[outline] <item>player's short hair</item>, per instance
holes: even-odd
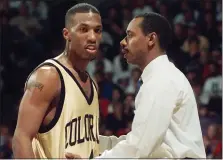
[[[71,15],[72,16],[73,16],[77,13],[86,13],[90,12],[95,13],[100,15],[100,13],[97,8],[90,4],[86,3],[79,3],[75,5],[69,9],[68,10],[66,13],[65,20],[65,26],[68,26],[72,21]]]
[[[161,49],[166,50],[168,46],[171,42],[172,34],[172,30],[170,24],[167,19],[163,16],[157,13],[151,12],[148,13],[140,14],[135,17],[136,18],[143,18],[143,19],[140,25],[141,28],[143,33],[146,35],[152,32],[155,32],[158,36],[159,44]]]

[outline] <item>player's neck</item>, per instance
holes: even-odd
[[[65,53],[66,58],[68,62],[73,68],[75,71],[80,72],[85,72],[86,69],[89,62],[88,60],[84,60],[79,58],[76,56],[74,55],[76,54]]]

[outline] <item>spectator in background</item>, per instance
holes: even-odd
[[[122,17],[123,15],[122,24],[124,31],[127,27],[132,18],[132,14],[130,10],[126,8],[124,8],[120,11],[122,11]]]
[[[158,8],[158,12],[166,18],[169,19],[167,20],[171,22],[172,18],[172,16],[169,11],[168,3],[163,1],[164,2],[161,2]]]
[[[178,23],[186,24],[192,21],[196,21],[197,20],[199,16],[199,12],[197,10],[193,10],[189,4],[189,1],[187,0],[183,0],[178,2],[182,2],[180,4],[180,9],[181,7],[180,13],[179,13],[174,17],[173,21],[175,24]]]
[[[215,63],[211,63],[209,64],[210,72],[209,78],[207,78],[205,82],[202,91],[201,98],[200,100],[202,104],[207,105],[209,102],[211,98],[218,97],[222,97],[222,76],[218,71],[218,65]]]
[[[216,48],[212,50],[211,55],[211,60],[217,64],[218,66],[218,71],[221,76],[222,74],[222,57],[221,48]]]
[[[221,159],[222,157],[222,143],[223,142],[219,141],[216,146],[213,152],[213,156],[212,157],[217,159]]]
[[[218,65],[221,65],[221,63],[219,63],[219,59],[220,61],[222,56],[221,49],[221,48],[216,47],[215,49],[214,47],[211,53],[211,60],[212,60],[217,63],[218,63]],[[222,66],[218,66],[220,67]]]
[[[200,64],[204,67],[208,62],[209,58],[209,52],[203,50],[203,51],[200,52],[200,56],[199,60]]]
[[[14,94],[13,98],[15,98],[17,102],[14,102],[14,105],[17,105],[20,95],[23,91],[24,83],[26,78],[28,74],[39,61],[43,58],[44,52],[41,44],[37,42],[35,35],[37,32],[42,31],[37,29],[38,27],[38,21],[34,18],[30,16],[29,17],[28,8],[25,2],[20,2],[19,15],[14,17],[10,20],[10,16],[7,12],[3,13],[3,18],[4,22],[2,28],[4,32],[2,34],[4,38],[3,47],[3,61],[4,65],[3,76],[4,81],[8,87],[7,90],[11,93],[9,94]],[[17,81],[14,80],[20,77]]]
[[[123,113],[124,115],[124,119],[128,121],[128,122],[132,122],[132,121],[134,117],[134,111],[135,107],[134,102],[134,98],[135,94],[127,94],[124,101],[124,109]]]
[[[127,63],[122,54],[120,50],[119,53],[117,56],[116,55],[113,61],[114,71],[113,82],[116,83],[121,80],[126,79],[128,79],[130,77],[131,73],[131,72],[134,67],[133,65]]]
[[[215,2],[211,0],[203,0],[199,2],[201,3],[202,6],[203,12],[203,13],[206,12],[212,12],[214,15],[215,9],[214,7],[215,3]]]
[[[118,102],[122,102],[123,100],[123,96],[124,94],[122,90],[118,87],[114,87],[112,91],[112,98],[111,102],[108,107],[108,113],[113,113],[114,111],[114,105]]]
[[[11,141],[12,137],[9,132],[9,128],[8,127],[4,125],[0,125],[0,159],[11,159],[12,157],[13,152],[12,154],[12,152]]]
[[[26,45],[31,43],[30,39],[26,42],[27,38],[22,31],[15,26],[13,26],[9,25],[10,17],[9,13],[5,11],[2,11],[0,16],[2,33],[2,37],[5,41],[2,41],[2,47],[1,64],[4,66],[2,72],[2,77],[4,85],[3,88],[4,94],[1,99],[6,99],[3,97],[7,96],[7,94],[11,95],[11,100],[12,104],[8,104],[6,110],[11,110],[11,114],[14,107],[15,106],[16,106],[19,99],[20,95],[23,90],[24,85],[25,77],[28,76],[29,69],[33,69],[29,66],[28,68],[29,58],[29,56],[36,52],[34,52],[34,51],[38,52],[38,56],[39,58],[42,53],[43,55],[43,51],[37,50],[35,47],[31,46],[32,50],[28,50],[29,46],[28,45]],[[33,64],[36,62],[32,61],[31,63]],[[39,59],[37,58],[34,60],[36,61]]]
[[[125,92],[129,94],[129,93],[133,94],[137,93],[136,92],[138,81],[141,75],[141,70],[139,68],[136,68],[132,69],[132,70],[130,78],[129,83],[125,91]]]
[[[212,68],[210,66],[211,64],[216,63],[218,66],[218,70],[219,74],[222,74],[222,56],[221,49],[219,48],[214,48],[210,54],[208,58],[208,62],[204,65],[203,73],[202,74],[204,82],[212,73]]]
[[[6,125],[2,125],[1,123],[0,128],[0,146],[4,145],[7,139],[7,137],[9,133],[9,129]]]
[[[185,25],[181,23],[175,23],[173,27],[174,31],[173,36],[172,43],[171,43],[167,53],[169,57],[173,60],[174,63],[177,67],[179,69],[184,73],[185,73],[185,69],[187,64],[188,64],[190,60],[190,56],[180,48],[183,44],[186,38],[185,27]]]
[[[128,8],[129,10],[131,8],[130,4],[128,0],[119,0],[119,5],[120,9]]]
[[[105,53],[103,51],[103,45],[100,45],[98,52],[97,58],[89,63],[87,67],[87,70],[91,77],[92,75],[92,78],[95,72],[100,70],[104,72],[106,77],[109,78],[111,78],[113,73],[112,74],[113,70],[113,67],[111,61],[107,59],[104,55]],[[103,66],[99,64],[102,63],[103,63]],[[97,68],[98,67],[100,68]]]
[[[0,146],[0,158],[3,159],[13,159],[12,144],[12,136],[8,136],[7,140],[6,140],[4,145]]]
[[[201,27],[201,33],[210,40],[213,40],[211,41],[210,42],[210,47],[214,46],[216,41],[218,40],[215,40],[217,36],[216,24],[215,17],[211,12],[206,12],[204,16],[203,24],[202,22],[200,29]]]
[[[172,42],[174,48],[177,48],[183,45],[183,43],[186,37],[185,32],[184,25],[181,23],[176,23],[173,28],[174,30],[174,34]]]
[[[130,10],[130,12],[132,8],[131,4],[132,5],[129,1],[130,0],[119,0],[115,6],[116,6],[117,10],[119,13],[123,11],[121,10]],[[124,18],[123,16],[122,18]]]
[[[188,71],[186,72],[186,76],[190,83],[192,83],[194,79],[199,79],[199,76],[196,70],[196,68],[189,68],[188,66]],[[191,67],[192,67],[192,66],[191,65]],[[195,67],[195,66],[194,65],[194,67]]]
[[[200,58],[199,43],[199,39],[198,41],[197,37],[190,37],[192,38],[188,39],[189,50],[188,53],[189,57],[188,62],[185,69],[186,73],[190,75],[187,76],[193,76],[189,74],[191,73],[189,72],[195,73],[197,77],[200,77],[201,75],[200,73],[202,72],[203,68],[202,64],[200,62]],[[191,80],[193,80],[193,77],[187,77],[191,83]]]
[[[200,53],[199,46],[200,42],[198,38],[199,37],[193,36],[195,37],[190,37],[188,40],[188,46],[189,48],[188,53],[190,57],[191,61],[190,59],[191,63],[193,61],[197,61],[195,62],[199,63]]]
[[[19,9],[19,15],[15,17],[13,17],[10,21],[10,25],[12,26],[16,26],[27,36],[29,36],[35,33],[35,32],[39,32],[42,28],[42,27],[37,19],[29,14],[28,6],[27,5],[24,0],[24,2],[21,3]]]
[[[102,42],[100,42],[104,45],[108,45],[112,47],[114,44],[113,39],[110,33],[105,30],[103,30],[102,33]]]
[[[206,135],[206,132],[208,127],[212,122],[211,118],[209,116],[209,112],[207,106],[198,105],[199,112],[197,113],[199,113],[199,117],[202,131],[202,135]]]
[[[135,7],[132,12],[133,16],[134,17],[140,14],[151,12],[154,10],[151,8],[151,7],[144,3],[146,2],[143,0],[138,0],[135,2],[137,2],[136,6],[137,5],[136,9]]]
[[[157,6],[158,3],[159,5],[158,1],[163,1],[161,0],[156,1],[158,0],[144,0],[144,3],[148,5],[152,8],[155,9]]]
[[[220,14],[221,16],[222,10],[222,0],[216,0],[216,10],[217,14]]]
[[[100,71],[96,71],[94,75],[94,78],[98,86],[99,102],[101,117],[103,119],[107,116],[108,112],[108,105],[109,105],[112,98],[112,92],[113,86],[114,84],[109,81],[105,78],[105,76],[104,72],[99,70]]]
[[[115,103],[114,102],[113,108],[114,106],[114,110],[113,113],[108,114],[107,119],[106,117],[105,131],[105,135],[109,136],[113,135],[120,136],[119,132],[127,127],[127,124],[125,118],[124,120],[123,111],[123,105],[120,101]]]
[[[48,7],[46,3],[44,1],[40,0],[31,0],[31,2],[28,2],[30,16],[31,15],[35,17],[39,20],[42,21],[47,20],[48,16]]]
[[[204,140],[206,141],[206,146],[207,158],[212,158],[213,156],[213,154],[212,154],[215,149],[216,148],[218,143],[219,143],[219,129],[217,125],[216,124],[213,124],[209,125],[209,126],[207,130],[207,134],[208,135],[204,136]]]
[[[189,64],[188,65],[192,67],[193,65],[198,67],[195,69],[200,73],[202,73],[203,67],[207,62],[207,52],[203,50],[204,51],[200,51],[199,48],[200,41],[199,41],[198,37],[190,37],[192,38],[188,39],[189,49],[189,53],[188,51],[189,57],[189,62],[188,60]]]
[[[183,51],[185,52],[189,52],[189,39],[191,39],[193,37],[197,37],[199,41],[199,51],[204,51],[202,50],[208,51],[209,47],[209,42],[207,38],[202,35],[198,35],[200,34],[198,33],[196,24],[193,22],[192,22],[188,24],[188,34],[187,38],[184,42],[182,48]]]
[[[41,26],[41,32],[37,31],[37,33],[35,34],[37,41],[40,41],[47,49],[49,42],[46,41],[49,41],[49,31],[50,33],[48,14],[48,6],[46,2],[42,0],[30,0],[32,1],[28,1],[27,3],[29,10],[29,14],[37,19],[39,23]]]
[[[104,72],[104,63],[102,61],[98,61],[96,65],[96,70],[94,75],[94,79],[95,79],[98,85],[99,89],[99,98],[102,99],[100,98],[106,99],[110,101],[112,100],[112,96],[113,88],[119,87],[119,85],[115,83],[112,82],[112,79],[108,79],[108,78]]]
[[[209,117],[213,123],[218,124],[222,124],[222,97],[214,97],[212,98],[211,98],[207,106],[209,113]]]
[[[110,33],[112,36],[113,41],[114,39],[114,45],[113,47],[117,48],[115,49],[119,48],[119,43],[118,43],[121,39],[125,33],[125,32],[122,25],[122,16],[119,16],[118,12],[115,7],[110,7],[108,10],[108,14],[106,18],[104,19],[103,24],[104,22],[103,27],[107,29],[105,30]],[[117,53],[118,49],[117,51],[114,52]]]
[[[205,150],[207,157],[208,158],[212,157],[211,153],[212,155],[211,145],[207,137],[205,136],[203,136],[204,146],[205,144]]]
[[[221,20],[217,20],[217,24],[216,29],[217,27],[217,33],[216,38],[212,41],[215,41],[215,45],[220,48],[222,48],[222,20],[220,19]]]
[[[0,2],[0,9],[1,13],[3,11],[8,11],[9,9],[9,1],[7,0],[3,0],[1,1]]]

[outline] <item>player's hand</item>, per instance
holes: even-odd
[[[76,154],[70,153],[67,152],[65,155],[66,159],[82,159],[80,155]]]

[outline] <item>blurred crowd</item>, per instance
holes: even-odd
[[[88,66],[87,70],[91,76],[95,79],[99,87],[100,109],[101,118],[100,121],[100,133],[104,135],[114,135],[119,136],[128,133],[131,129],[131,124],[134,117],[134,100],[136,93],[137,83],[142,72],[135,66],[127,64],[120,52],[119,42],[125,35],[125,29],[132,18],[139,13],[149,12],[153,11],[161,14],[169,20],[173,29],[173,38],[172,43],[167,51],[169,58],[186,76],[192,85],[197,101],[204,142],[208,158],[222,158],[222,46],[222,0],[157,0],[114,0],[112,1],[106,1],[97,6],[101,13],[103,20],[103,38],[100,48],[100,52],[96,60],[92,61]],[[39,63],[62,52],[64,47],[64,42],[62,38],[62,28],[64,25],[64,18],[66,10],[76,3],[72,1],[63,2],[37,0],[21,1],[0,0],[0,19],[2,26],[0,31],[1,35],[0,82],[1,99],[0,122],[0,158],[12,158],[11,139],[14,131],[17,118],[18,107],[23,91],[25,82],[28,75]]]

